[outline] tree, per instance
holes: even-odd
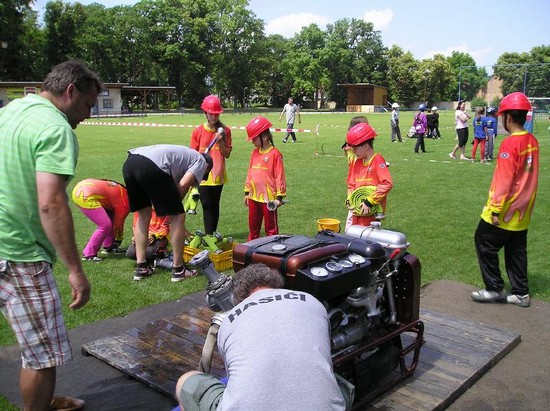
[[[339,20],[333,25],[329,24],[327,27],[327,37],[326,46],[323,55],[323,65],[327,68],[330,82],[329,83],[327,92],[330,98],[336,102],[339,109],[345,107],[346,95],[346,90],[339,85],[353,82],[352,78],[351,69],[353,62],[353,56],[351,51],[348,46],[349,42],[349,20]]]
[[[238,101],[244,107],[245,89],[250,86],[253,72],[256,66],[256,60],[259,56],[261,39],[264,35],[263,31],[264,27],[262,21],[254,17],[253,13],[246,8],[248,1],[244,0],[217,0],[209,2],[210,17],[214,17],[208,22],[213,34],[211,74],[220,93],[232,98],[236,105]]]
[[[20,47],[19,66],[15,67],[18,72],[18,76],[19,80],[24,80],[28,79],[39,80],[43,79],[49,70],[49,68],[46,63],[46,58],[44,53],[45,41],[44,31],[39,28],[37,21],[37,13],[30,9],[26,9],[24,14],[23,29],[20,37],[18,38]]]
[[[78,30],[74,40],[74,46],[78,51],[78,58],[94,66],[97,73],[104,81],[114,81],[113,79],[117,77],[114,63],[117,57],[116,52],[123,54],[124,50],[116,49],[113,45],[115,39],[114,35],[115,27],[113,13],[103,6],[96,3],[89,6],[85,6],[85,21],[81,28]]]
[[[411,81],[411,79],[418,78],[418,73],[422,73],[420,64],[414,57],[410,51],[405,52],[399,47],[394,44],[388,53],[388,82],[392,100],[398,102],[403,106],[410,106],[418,97],[418,81]]]
[[[144,0],[139,5],[144,11],[144,16],[147,20],[150,28],[151,54],[151,61],[157,65],[160,71],[159,78],[176,87],[176,93],[181,102],[185,100],[187,105],[196,105],[201,97],[208,93],[205,80],[209,58],[208,57],[212,45],[207,16],[209,12],[207,1],[179,0]]]
[[[546,97],[550,96],[550,45],[546,45],[544,46],[534,47],[530,52],[530,61],[533,65],[529,67],[528,87],[527,92],[529,96],[538,97]]]
[[[139,3],[132,7],[118,6],[110,10],[113,18],[112,47],[112,55],[116,58],[111,62],[112,70],[111,81],[122,82],[127,82],[134,85],[169,85],[164,71],[153,58],[153,46],[147,10]]]
[[[79,3],[71,4],[59,0],[47,2],[44,17],[46,40],[45,53],[48,65],[53,66],[69,59],[79,59],[81,55],[81,51],[77,45],[77,38],[79,32],[84,25],[87,15],[85,7]]]
[[[381,36],[379,31],[375,31],[372,23],[356,19],[340,19],[333,25],[328,24],[326,47],[323,53],[323,64],[326,68],[329,78],[329,82],[327,87],[330,98],[336,101],[338,107],[344,107],[346,94],[344,89],[338,84],[349,83],[369,83],[386,86],[388,84],[386,76],[388,69],[386,56],[387,50],[383,45]]]
[[[498,58],[497,63],[494,67],[494,75],[502,80],[501,90],[504,95],[517,91],[526,91],[527,71],[527,65],[529,62],[529,53],[511,53],[505,52]]]
[[[446,100],[448,85],[453,82],[454,76],[454,71],[447,59],[441,54],[437,54],[431,59],[424,60],[421,64],[420,73],[425,89],[425,97],[423,92],[421,97],[419,96],[418,101],[431,102]]]
[[[85,7],[86,13],[86,20],[83,27],[79,31],[75,42],[79,51],[79,58],[93,65],[102,79],[108,82],[127,82],[133,84],[166,84],[164,79],[159,74],[158,65],[152,61],[152,46],[149,22],[143,9],[139,4],[134,7],[118,6],[108,9],[101,5],[95,3]]]
[[[541,46],[533,48],[529,53],[505,53],[500,56],[494,68],[495,75],[503,82],[501,88],[504,95],[517,91],[525,92],[529,96],[546,96],[550,95],[550,46]]]
[[[287,92],[288,96],[296,96],[296,103],[301,104],[304,98],[316,101],[317,93],[325,87],[328,79],[326,70],[321,63],[321,56],[325,46],[325,33],[315,24],[310,24],[309,26],[303,27],[300,33],[296,34],[290,42],[290,50],[281,65],[282,72],[287,84],[291,84],[291,88]]]
[[[0,80],[7,81],[20,81],[36,74],[33,70],[33,55],[37,48],[35,48],[40,41],[40,37],[34,29],[33,23],[36,23],[36,16],[30,8],[31,0],[2,0],[0,8]]]
[[[453,101],[458,99],[468,101],[474,97],[482,86],[486,84],[488,77],[487,71],[483,68],[479,68],[477,67],[474,59],[467,53],[465,53],[454,51],[451,56],[447,57],[447,60],[453,68],[455,72],[455,81],[450,83],[447,92],[445,99]]]
[[[250,96],[258,103],[264,105],[270,103],[277,106],[280,106],[285,103],[293,84],[293,79],[284,75],[283,66],[283,62],[288,54],[290,49],[290,42],[281,35],[271,35],[267,37],[261,37],[258,42],[258,52],[255,61],[255,67],[251,74],[252,89],[248,91]]]

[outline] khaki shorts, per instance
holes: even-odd
[[[221,382],[213,376],[206,374],[195,374],[188,377],[177,396],[185,411],[215,411],[222,398],[226,385]],[[337,374],[335,374],[336,380],[343,396],[346,410],[351,410],[355,394],[355,387],[345,379]]]
[[[226,385],[222,383],[216,378],[207,374],[195,374],[188,377],[177,396],[185,411],[215,411],[222,398]]]

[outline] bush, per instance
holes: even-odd
[[[487,105],[487,103],[483,98],[475,96],[471,101],[470,104],[473,110],[474,109],[478,107],[486,107]]]

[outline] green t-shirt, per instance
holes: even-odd
[[[76,137],[64,114],[48,100],[38,95],[32,94],[12,102],[0,110],[0,259],[19,262],[29,262],[42,261],[55,262],[55,252],[42,227],[39,214],[36,184],[36,171],[64,175],[70,178],[74,175],[79,149]]]

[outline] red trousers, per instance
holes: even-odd
[[[478,138],[474,138],[474,142],[472,150],[471,159],[475,160],[476,151],[478,146],[479,144],[480,146],[480,154],[481,160],[485,160],[485,144],[486,142],[485,138],[480,139]]]
[[[250,199],[248,200],[249,218],[249,232],[248,241],[255,239],[260,237],[261,226],[263,220],[266,236],[278,234],[277,211],[268,211],[266,203],[261,203]]]
[[[376,221],[376,219],[372,216],[357,216],[353,215],[352,218],[352,224],[354,225],[369,226],[371,222]]]

